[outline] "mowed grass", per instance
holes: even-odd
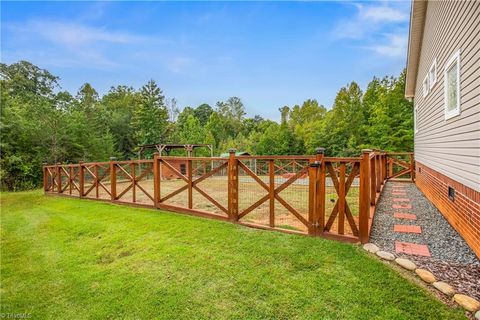
[[[1,313],[30,313],[34,319],[153,319],[386,319],[462,319],[462,311],[445,306],[426,291],[404,279],[394,271],[363,252],[360,247],[326,240],[252,229],[232,224],[160,211],[134,208],[86,200],[44,196],[40,191],[19,193],[5,193],[1,195]]]

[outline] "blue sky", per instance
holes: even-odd
[[[214,105],[216,101],[237,95],[244,101],[249,117],[258,114],[266,118],[279,119],[278,107],[299,104],[306,99],[313,98],[330,108],[337,91],[352,80],[358,81],[363,89],[373,76],[398,75],[405,66],[410,6],[410,1],[380,2],[110,2],[1,2],[1,61],[5,63],[28,60],[60,77],[62,88],[75,93],[84,82],[89,82],[102,94],[107,92],[111,86],[123,84],[139,88],[150,79],[155,79],[167,97],[177,99],[179,107],[196,106],[204,102]]]

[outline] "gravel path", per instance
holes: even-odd
[[[436,277],[438,281],[444,281],[450,284],[460,293],[466,294],[480,301],[480,262],[465,242],[430,201],[420,191],[413,183],[401,183],[387,182],[380,198],[374,220],[370,243],[375,243],[379,248],[410,259],[415,262],[418,267],[431,271]],[[401,254],[395,253],[395,241],[399,241],[427,245],[431,253],[430,257]],[[421,234],[393,232],[394,224],[415,225],[420,226],[422,230]],[[413,209],[392,209],[393,198],[409,198]],[[418,220],[397,219],[392,215],[396,212],[415,214]],[[406,196],[392,195],[393,185],[400,185],[404,186]]]
[[[453,228],[431,202],[422,194],[415,184],[409,183],[396,183],[388,182],[385,187],[380,198],[374,220],[371,237],[371,241],[381,248],[394,253],[395,251],[394,245],[395,241],[409,242],[419,244],[424,244],[428,246],[433,259],[460,264],[475,264],[480,266],[480,262],[476,256],[457,232]],[[394,224],[417,225],[422,228],[422,234],[404,233],[398,233],[393,231]],[[392,209],[393,198],[409,198],[412,209]],[[411,213],[417,215],[417,220],[397,219],[393,217],[394,212]],[[406,192],[406,196],[392,196],[392,184],[403,185]]]

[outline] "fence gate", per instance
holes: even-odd
[[[238,169],[235,173],[238,177],[238,182],[235,186],[238,190],[238,199],[234,198],[238,202],[239,212],[238,217],[239,221],[261,225],[270,227],[302,232],[306,232],[310,226],[308,221],[309,189],[309,179],[308,175],[309,159],[297,157],[258,157],[242,156],[233,160]]]
[[[388,153],[387,158],[387,166],[388,168],[387,179],[396,179],[401,178],[408,179],[414,182],[415,174],[414,161],[413,157],[413,153],[409,153],[403,152],[405,153]]]

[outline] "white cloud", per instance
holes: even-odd
[[[358,14],[360,19],[366,21],[370,21],[376,23],[404,22],[408,20],[408,14],[400,10],[385,6],[366,6],[360,5]]]
[[[346,39],[350,41],[356,46],[360,44],[360,47],[372,51],[378,55],[390,58],[398,58],[406,56],[408,37],[407,31],[409,18],[409,3],[401,2],[383,2],[379,4],[352,3],[356,10],[352,17],[342,20],[337,24],[333,31],[333,35],[334,39],[339,40]]]
[[[371,50],[378,54],[383,56],[394,57],[405,57],[407,50],[408,39],[407,35],[390,34],[386,36],[387,41],[383,43],[379,44],[375,44],[371,46],[365,47]]]
[[[367,5],[354,3],[354,5],[357,10],[354,16],[340,21],[333,30],[333,37],[339,39],[344,38],[357,39],[361,39],[389,25],[393,25],[407,22],[409,18],[406,7],[402,4],[402,6],[391,7],[386,4],[376,5]]]
[[[21,25],[14,25],[9,28],[16,32],[26,33],[39,36],[53,43],[68,46],[82,46],[100,42],[125,44],[129,44],[147,40],[146,37],[129,33],[116,31],[110,31],[103,27],[94,27],[76,23],[41,20],[34,20]]]
[[[158,43],[163,43],[160,39],[132,33],[107,29],[107,28],[72,22],[45,20],[31,20],[21,24],[9,24],[4,27],[9,31],[8,35],[16,43],[16,49],[8,53],[12,58],[16,57],[35,61],[39,60],[44,64],[50,64],[67,67],[76,67],[84,65],[101,69],[111,69],[121,66],[116,60],[116,54],[112,54],[111,45],[119,45],[123,46]],[[38,50],[21,50],[31,47],[33,42],[39,44]]]
[[[192,65],[193,61],[193,59],[189,57],[179,56],[181,57],[174,57],[168,61],[167,66],[168,69],[173,72],[177,73],[181,73],[187,69],[185,68],[187,68]]]

